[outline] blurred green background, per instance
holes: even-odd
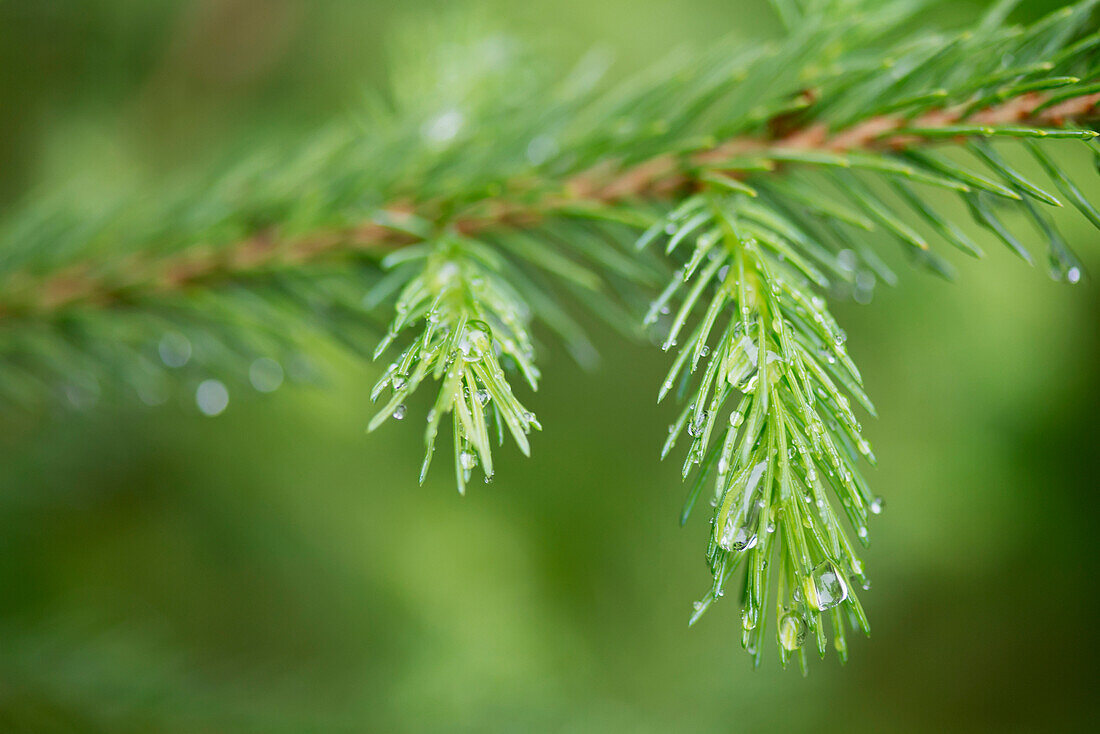
[[[104,407],[90,412],[0,416],[0,732],[596,732],[1067,731],[1095,720],[1097,415],[1100,410],[1100,286],[1056,284],[977,233],[991,255],[985,262],[962,261],[955,285],[907,270],[896,290],[879,289],[871,306],[841,305],[838,314],[883,418],[866,422],[881,464],[869,477],[888,502],[866,556],[875,587],[863,596],[875,635],[854,642],[849,665],[816,661],[807,680],[768,657],[756,673],[740,649],[737,605],[721,603],[689,631],[690,604],[708,587],[702,517],[682,529],[675,523],[684,491],[674,466],[656,462],[671,408],[653,404],[666,355],[594,328],[606,359],[597,372],[585,374],[552,346],[544,347],[545,388],[528,400],[548,430],[536,437],[531,461],[502,450],[497,479],[459,499],[442,467],[418,488],[419,419],[364,436],[375,368],[336,355],[325,387],[285,389],[263,398],[234,395],[224,416],[204,419],[189,402],[158,409]],[[386,80],[388,41],[452,2],[369,0],[0,0],[0,208],[82,175],[99,186],[160,176],[218,158],[261,130],[297,136],[353,109],[363,90]],[[616,54],[615,74],[629,73],[672,49],[727,35],[758,38],[779,32],[765,4],[711,0],[501,0],[476,4],[483,15],[565,65],[597,44]],[[1064,231],[1093,274],[1100,273],[1100,242],[1080,219],[1067,214]],[[956,4],[940,13],[944,23],[972,16],[981,4]]]

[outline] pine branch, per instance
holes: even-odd
[[[1066,126],[1082,125],[1096,119],[1100,92],[1084,92],[1076,96],[1031,92],[965,117],[966,106],[935,110],[910,121],[895,115],[878,116],[833,134],[823,122],[796,129],[775,140],[741,135],[699,152],[660,156],[618,171],[610,159],[560,182],[542,181],[540,188],[563,192],[527,205],[509,200],[506,192],[486,202],[483,213],[455,217],[449,224],[456,232],[471,236],[492,229],[533,229],[557,213],[575,214],[623,203],[645,201],[664,202],[701,187],[713,168],[741,173],[737,165],[721,165],[734,158],[758,156],[757,160],[774,164],[784,159],[786,151],[833,153],[900,151],[945,138],[993,137],[1007,125],[1034,132],[1035,137],[1091,137],[1090,130],[1065,130]],[[382,206],[375,219],[352,227],[284,239],[269,230],[216,249],[199,249],[164,259],[134,258],[106,275],[85,264],[43,280],[20,272],[9,276],[7,302],[0,304],[0,319],[26,313],[43,314],[75,305],[102,307],[122,303],[135,291],[145,295],[209,286],[275,268],[291,268],[362,253],[375,254],[415,243],[419,239],[402,226],[402,222],[437,222],[447,202],[430,202],[412,211],[407,202]],[[524,188],[519,183],[504,187],[505,192]]]
[[[941,239],[971,256],[982,254],[962,223],[940,212],[928,189],[959,196],[975,222],[1025,260],[1033,257],[994,203],[1014,207],[1047,241],[1051,274],[1072,284],[1083,268],[1042,208],[1068,202],[1098,228],[1100,213],[1049,152],[1060,140],[1100,157],[1089,123],[1100,117],[1100,44],[1090,0],[1058,11],[1026,28],[1004,24],[1013,2],[1000,2],[970,31],[946,33],[922,27],[920,2],[778,2],[789,35],[777,43],[706,51],[609,90],[582,69],[563,81],[530,86],[509,63],[450,64],[471,71],[454,100],[452,84],[377,120],[369,136],[353,125],[320,135],[297,155],[235,168],[208,188],[135,219],[113,214],[100,221],[45,207],[13,217],[0,241],[0,390],[17,401],[58,390],[77,407],[91,403],[106,381],[132,386],[147,403],[163,401],[169,374],[190,374],[203,412],[224,410],[228,389],[208,375],[246,373],[257,390],[276,384],[273,371],[321,334],[374,359],[399,345],[371,397],[385,400],[369,429],[406,415],[405,401],[428,380],[440,388],[427,422],[424,480],[443,419],[450,414],[456,479],[461,492],[477,467],[493,476],[492,442],[508,433],[525,454],[537,422],[512,391],[516,375],[533,390],[538,384],[535,325],[555,333],[582,362],[595,352],[563,303],[577,302],[630,332],[629,309],[659,290],[644,321],[668,331],[663,348],[679,350],[658,399],[674,394],[685,404],[670,432],[664,455],[687,435],[683,476],[695,475],[683,515],[685,521],[709,482],[714,509],[706,558],[715,579],[692,621],[724,593],[742,567],[743,645],[759,663],[772,602],[781,660],[807,662],[803,639],[809,631],[824,655],[829,627],[842,660],[846,655],[845,628],[869,629],[855,589],[867,580],[845,522],[866,545],[869,518],[883,507],[860,473],[860,463],[874,460],[851,402],[875,412],[823,297],[845,293],[864,301],[876,282],[897,280],[872,247],[878,234],[898,242],[915,264],[948,278],[953,268],[932,246]],[[1050,183],[1037,183],[1002,154],[1009,144],[1027,150]]]
[[[385,352],[401,331],[423,321],[423,331],[389,368],[371,392],[375,400],[389,387],[393,390],[389,401],[369,424],[372,432],[388,418],[403,419],[407,410],[403,402],[429,375],[441,383],[439,395],[427,418],[426,453],[419,481],[426,479],[440,423],[445,414],[452,414],[455,468],[459,492],[464,494],[473,468],[480,462],[487,483],[493,476],[489,418],[502,445],[506,427],[525,456],[530,454],[527,434],[541,427],[533,415],[515,399],[499,361],[505,358],[515,363],[531,388],[536,390],[539,373],[531,361],[535,352],[527,325],[530,307],[501,275],[502,263],[491,249],[478,242],[452,234],[429,248],[399,252],[394,261],[425,260],[425,266],[406,284],[396,304],[397,316],[375,352],[375,358]]]

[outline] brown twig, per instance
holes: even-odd
[[[588,203],[605,205],[628,200],[663,199],[695,183],[691,170],[760,151],[779,149],[838,151],[899,149],[915,143],[917,139],[899,132],[904,127],[941,129],[963,122],[991,126],[1011,124],[1058,125],[1088,116],[1100,102],[1100,93],[1077,97],[1040,110],[1049,97],[1041,93],[1029,93],[965,117],[963,107],[932,111],[910,121],[898,116],[879,116],[833,134],[821,123],[790,130],[775,138],[736,137],[705,151],[683,156],[664,155],[625,169],[606,163],[565,180],[560,193],[531,204],[515,204],[503,198],[482,203],[479,213],[461,216],[451,222],[457,231],[468,235],[500,226],[530,228],[561,207]],[[5,291],[16,296],[0,307],[0,319],[17,312],[50,313],[72,305],[106,306],[129,298],[183,290],[216,281],[319,260],[332,256],[404,246],[412,241],[408,235],[374,222],[351,228],[323,231],[283,240],[274,231],[264,230],[236,244],[219,248],[201,247],[155,261],[137,256],[106,270],[81,265],[42,279],[16,275],[9,279]],[[401,203],[386,208],[395,217],[414,213],[410,205]],[[427,203],[417,213],[430,219],[433,206]]]

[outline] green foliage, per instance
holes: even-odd
[[[401,420],[407,411],[403,401],[429,376],[441,381],[440,394],[428,416],[426,439],[427,454],[420,475],[422,483],[429,468],[441,419],[449,412],[452,416],[456,480],[461,494],[479,458],[487,482],[493,477],[490,437],[490,418],[501,443],[506,426],[524,455],[530,452],[527,434],[539,426],[534,416],[515,399],[499,361],[504,358],[516,365],[532,389],[537,389],[538,371],[533,364],[534,349],[528,327],[529,307],[500,274],[501,258],[480,243],[451,236],[432,246],[416,246],[401,250],[388,258],[388,264],[425,261],[401,292],[396,303],[397,316],[374,355],[379,356],[402,330],[423,322],[423,330],[387,371],[371,392],[376,399],[387,387],[393,389],[389,401],[371,422],[368,430],[374,430],[390,416]]]
[[[821,246],[802,239],[802,248],[779,233],[797,231],[780,214],[739,194],[729,199],[700,194],[670,214],[659,230],[670,234],[666,251],[672,255],[689,231],[704,230],[673,285],[692,284],[672,322],[664,349],[674,346],[703,292],[713,293],[698,325],[684,342],[659,395],[659,401],[675,388],[689,403],[672,426],[663,452],[666,456],[685,430],[691,442],[682,472],[685,478],[697,463],[701,466],[684,508],[684,521],[712,474],[714,514],[707,558],[715,579],[713,587],[696,607],[695,620],[719,597],[743,561],[743,646],[759,661],[762,654],[771,576],[777,577],[777,633],[783,662],[794,652],[805,666],[802,642],[808,622],[824,655],[826,618],[832,624],[837,652],[846,655],[840,604],[862,630],[869,631],[865,615],[848,580],[867,584],[861,564],[829,499],[834,495],[865,543],[868,516],[881,510],[882,501],[872,496],[856,465],[858,457],[874,458],[851,406],[848,394],[873,411],[861,387],[861,376],[844,348],[845,335],[808,284],[827,285],[826,276],[798,252],[825,254]],[[652,321],[679,288],[668,288],[649,313]],[[692,378],[702,364],[701,378]],[[722,412],[728,400],[733,410]]]
[[[383,403],[368,428],[407,414],[406,400],[429,379],[439,386],[427,420],[425,478],[444,417],[450,415],[456,479],[461,492],[479,464],[487,481],[494,473],[491,443],[509,434],[525,455],[536,420],[513,393],[513,383],[539,384],[534,323],[557,335],[584,364],[595,352],[570,313],[574,302],[634,334],[641,303],[657,293],[644,320],[678,353],[657,399],[673,394],[684,403],[663,452],[687,435],[683,477],[693,474],[684,520],[708,487],[714,508],[705,556],[715,579],[692,621],[735,583],[743,609],[743,646],[760,662],[772,603],[780,658],[805,663],[807,630],[824,656],[829,626],[838,655],[846,657],[845,628],[870,629],[855,591],[868,583],[846,525],[866,544],[869,518],[883,507],[861,474],[860,462],[874,460],[851,401],[874,413],[825,296],[867,299],[876,282],[897,280],[875,251],[880,239],[895,240],[917,266],[949,278],[953,268],[933,245],[943,240],[970,256],[983,254],[941,202],[949,196],[1022,259],[1032,257],[1005,211],[1020,213],[1046,241],[1051,274],[1073,284],[1083,269],[1043,209],[1067,201],[1100,228],[1100,214],[1059,164],[1054,146],[1074,146],[1100,158],[1091,130],[1100,71],[1093,2],[1077,3],[1026,28],[1005,24],[1014,2],[998,2],[972,30],[950,32],[924,28],[918,19],[925,2],[777,1],[788,34],[779,41],[732,49],[726,44],[663,63],[638,79],[610,88],[590,60],[559,81],[530,70],[523,52],[501,38],[443,45],[397,74],[395,102],[375,100],[364,124],[333,125],[293,155],[262,153],[199,185],[192,182],[143,206],[72,211],[54,201],[36,202],[10,218],[0,236],[0,273],[8,284],[0,304],[0,390],[10,399],[31,404],[52,393],[83,407],[112,385],[135,389],[147,403],[162,402],[177,372],[186,386],[215,374],[227,379],[295,360],[324,333],[361,355],[379,357],[400,339],[400,349],[372,392]],[[1051,183],[1037,183],[1014,162],[1016,147],[1028,150]]]

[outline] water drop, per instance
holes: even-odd
[[[874,296],[875,279],[874,275],[869,271],[863,270],[856,275],[855,284],[853,291],[853,297],[856,302],[865,305],[870,303]]]
[[[483,388],[478,390],[475,395],[478,402],[482,407],[488,404],[491,398],[490,393],[485,389]]]
[[[880,514],[884,508],[884,499],[880,496],[876,496],[872,501],[870,505],[870,509],[871,513],[876,514]]]
[[[458,343],[458,348],[465,362],[478,362],[489,351],[492,345],[492,333],[490,327],[485,322],[477,320],[471,320],[466,325]]]
[[[751,607],[744,610],[742,616],[742,625],[744,630],[749,631],[755,629],[757,622],[757,614]]]
[[[395,374],[391,379],[391,384],[394,390],[397,391],[403,389],[407,383],[406,377],[400,374]]]
[[[159,343],[158,348],[159,356],[166,366],[173,368],[180,368],[187,364],[192,355],[192,345],[186,336],[177,332],[169,332],[164,334]]]
[[[857,534],[859,538],[864,539],[868,538],[868,529],[864,526],[860,526],[857,530]]]
[[[1077,267],[1071,267],[1066,272],[1066,279],[1069,284],[1077,284],[1081,278],[1081,270]]]
[[[459,463],[462,468],[467,471],[472,470],[477,464],[477,457],[473,452],[463,450],[459,456]]]
[[[853,250],[849,249],[843,249],[837,255],[837,261],[839,268],[849,273],[854,272],[857,262],[857,257]]]
[[[252,385],[257,391],[267,393],[272,392],[279,388],[284,378],[284,373],[280,364],[273,359],[262,357],[254,361],[249,368],[249,378]]]
[[[220,380],[210,379],[201,382],[196,391],[196,403],[199,409],[204,415],[212,417],[219,415],[226,409],[229,399],[228,389]]]
[[[758,538],[755,531],[747,527],[742,527],[734,529],[732,521],[727,525],[719,541],[719,545],[726,550],[736,552],[741,552],[749,550],[757,544]]]
[[[698,437],[702,435],[705,426],[709,415],[707,411],[703,411],[698,417],[692,420],[688,427],[688,434],[693,437]]]
[[[458,110],[452,109],[441,114],[425,123],[421,130],[422,137],[429,143],[437,147],[443,147],[455,138],[465,124],[465,116]]]
[[[836,566],[831,561],[825,560],[814,569],[810,578],[805,581],[805,589],[808,600],[815,609],[822,611],[835,607],[844,601],[848,594],[848,588],[843,576]]]
[[[751,471],[744,490],[746,497],[751,497],[755,491],[767,466],[767,461],[761,461],[755,465]]]
[[[807,630],[807,626],[803,618],[797,614],[792,612],[788,612],[782,616],[779,622],[779,635],[780,643],[785,650],[790,651],[797,650],[803,643]]]
[[[396,406],[393,412],[392,417],[397,420],[402,420],[406,416],[407,408],[405,404],[400,404]]]

